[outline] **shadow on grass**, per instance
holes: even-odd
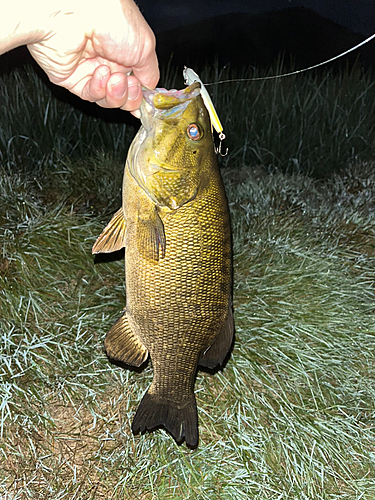
[[[94,255],[94,264],[109,263],[121,260],[123,260],[125,256],[125,250],[124,248],[117,251],[109,253],[103,253]]]

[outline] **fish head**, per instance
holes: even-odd
[[[140,186],[156,205],[174,210],[195,198],[202,180],[216,159],[209,115],[200,94],[200,83],[197,82],[181,90],[167,90],[158,88],[154,90],[143,89],[144,97],[141,108],[141,120],[142,126],[133,143],[128,159],[128,165],[131,174]]]

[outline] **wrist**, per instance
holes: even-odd
[[[65,18],[75,15],[77,11],[90,11],[88,0],[11,0],[5,12],[0,17],[0,54],[22,45],[37,43],[42,41],[55,31],[55,27]],[[84,16],[80,16],[84,21]]]
[[[43,12],[43,2],[30,2],[26,0],[12,0],[7,6],[6,10],[0,17],[0,54],[24,44],[37,42],[45,36],[42,20],[45,16]]]

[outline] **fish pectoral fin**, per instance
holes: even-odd
[[[198,444],[198,424],[196,400],[193,392],[180,404],[168,400],[157,394],[151,394],[149,389],[141,400],[132,424],[132,431],[135,435],[140,432],[143,433],[147,430],[152,431],[160,427],[162,427],[169,432],[179,445],[185,440],[187,446],[191,448],[196,448]]]
[[[155,208],[149,215],[147,218],[139,217],[136,226],[136,235],[137,249],[140,255],[141,255],[148,260],[152,260],[157,261],[165,256],[166,241],[163,223]]]
[[[136,333],[134,333],[131,327],[125,310],[123,314],[116,322],[108,332],[105,338],[104,345],[107,356],[111,359],[122,362],[129,365],[137,367],[141,366],[148,359],[148,351],[139,338]]]
[[[219,365],[220,366],[222,365],[232,345],[234,334],[234,323],[232,305],[231,302],[229,305],[227,318],[219,333],[210,347],[206,351],[202,353],[199,359],[198,365],[212,369]]]
[[[97,239],[92,249],[92,254],[104,253],[108,253],[113,252],[119,250],[125,246],[126,221],[123,212],[123,208],[120,208],[114,215],[108,224],[100,235]]]

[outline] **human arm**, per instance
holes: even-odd
[[[155,47],[155,37],[133,0],[106,0],[105,5],[98,0],[12,0],[7,7],[6,15],[1,15],[0,26],[0,54],[19,45],[27,44],[30,52],[39,64],[46,72],[52,82],[67,88],[84,99],[96,102],[103,107],[119,107],[131,111],[138,109],[142,99],[140,84],[150,88],[155,86],[159,78],[159,73]],[[132,70],[133,76],[126,76]]]

